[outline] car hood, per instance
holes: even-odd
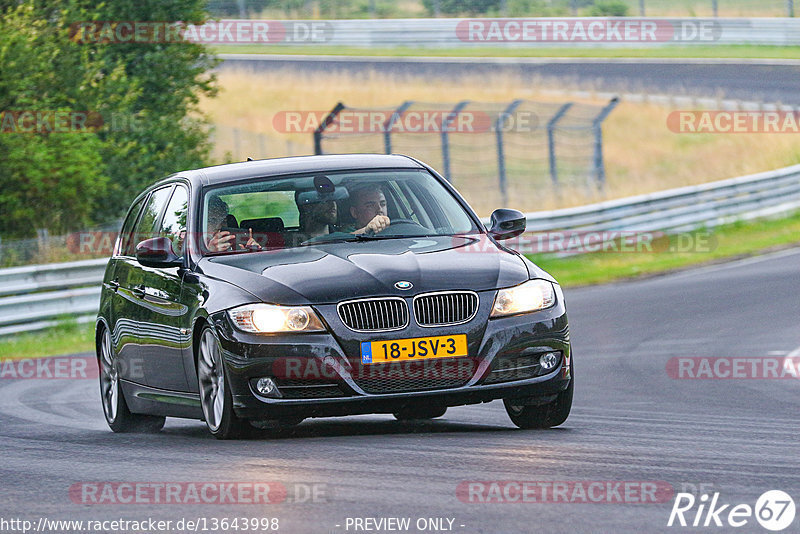
[[[204,274],[237,285],[265,302],[288,305],[333,303],[348,299],[375,296],[409,296],[430,291],[467,289],[477,291],[513,286],[533,277],[551,278],[547,274],[514,253],[498,246],[484,235],[469,236],[444,236],[333,243],[279,250],[206,257],[198,265],[198,270]],[[400,291],[394,284],[400,281],[411,282],[412,288]]]

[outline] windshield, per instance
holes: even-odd
[[[205,190],[203,198],[199,232],[203,237],[202,249],[205,254],[221,254],[290,248],[341,241],[367,241],[381,239],[468,234],[479,231],[472,218],[444,186],[425,170],[377,170],[354,172],[320,173],[282,178],[270,178]]]

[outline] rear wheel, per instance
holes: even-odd
[[[443,416],[447,410],[447,406],[435,405],[429,405],[425,406],[411,406],[405,407],[393,414],[396,419],[402,421],[410,420],[431,419]]]
[[[248,421],[238,418],[234,412],[232,397],[227,380],[219,342],[212,328],[207,325],[201,333],[197,365],[198,381],[202,408],[206,424],[211,434],[219,439],[234,439],[244,437],[249,434],[252,428]]]
[[[571,379],[567,389],[555,395],[555,398],[546,403],[529,405],[529,404],[516,404],[513,399],[504,399],[505,408],[512,422],[521,429],[541,429],[554,427],[563,424],[569,416],[572,404],[574,387],[574,370],[571,361],[570,366]]]
[[[98,358],[100,366],[100,388],[102,404],[106,420],[110,428],[117,433],[143,433],[156,432],[162,429],[165,423],[165,417],[139,414],[132,414],[128,407],[120,386],[119,367],[114,351],[110,332],[107,328],[103,328],[98,349]]]

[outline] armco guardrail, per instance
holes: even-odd
[[[633,47],[662,46],[666,44],[693,45],[735,45],[739,44],[784,46],[800,44],[800,19],[787,17],[778,18],[608,17],[528,18],[478,18],[378,19],[261,21],[228,19],[213,23],[221,33],[212,32],[216,37],[213,44],[228,45],[254,44],[298,46],[308,45],[311,54],[315,45],[374,48],[413,47],[469,48],[478,46],[511,47]],[[260,33],[252,26],[259,23],[263,26]],[[240,27],[245,29],[240,37],[236,29]]]
[[[54,325],[59,317],[69,316],[74,317],[80,322],[91,321],[96,316],[99,305],[100,285],[108,259],[95,259],[83,261],[29,266],[0,269],[0,336],[22,332],[40,330]]]
[[[529,232],[544,232],[566,230],[578,232],[623,231],[663,231],[675,233],[747,219],[784,214],[800,210],[800,165],[774,171],[573,208],[527,214]],[[91,321],[98,308],[100,285],[107,259],[79,262],[0,269],[0,335],[41,329],[51,325],[58,316],[76,315],[81,321]]]

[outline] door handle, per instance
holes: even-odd
[[[137,297],[142,298],[144,297],[146,292],[145,290],[145,286],[143,285],[139,285],[131,288],[131,292]]]

